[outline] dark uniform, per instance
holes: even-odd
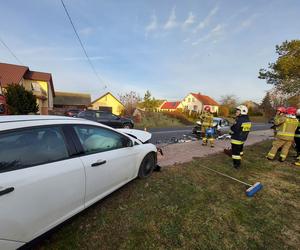
[[[244,142],[246,141],[251,128],[251,123],[249,118],[248,115],[241,115],[237,117],[235,122],[231,129],[233,133],[231,136],[232,155],[233,163],[235,168],[239,168],[241,164],[241,160],[243,155],[243,150]]]

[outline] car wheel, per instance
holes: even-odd
[[[152,173],[156,166],[156,163],[154,154],[150,153],[147,155],[146,155],[141,164],[139,169],[138,176],[139,178],[143,179],[149,177]]]
[[[132,124],[128,123],[125,123],[123,126],[123,128],[130,129],[133,127]]]

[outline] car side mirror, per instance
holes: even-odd
[[[131,140],[129,140],[127,145],[129,146],[127,147],[133,147],[134,146],[134,142]]]

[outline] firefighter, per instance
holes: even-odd
[[[274,136],[276,136],[277,132],[277,125],[276,127],[275,122],[279,120],[282,116],[284,116],[286,112],[286,108],[284,107],[278,107],[276,110],[276,114],[274,118],[274,125],[270,128],[273,128],[274,132]]]
[[[283,147],[282,148],[280,155],[280,161],[283,162],[286,158],[288,154],[290,148],[294,140],[295,132],[298,126],[298,121],[296,118],[296,108],[292,107],[290,107],[286,109],[286,116],[279,117],[277,121],[274,121],[274,123],[277,127],[277,133],[275,139],[272,144],[272,147],[267,156],[267,159],[272,160],[274,159],[279,148]]]
[[[203,135],[202,141],[202,145],[205,146],[206,146],[208,141],[210,142],[211,147],[214,147],[214,142],[213,133],[207,133],[208,131],[211,132],[211,129],[213,129],[213,116],[211,110],[212,109],[208,106],[205,106],[204,108],[204,112],[201,114],[200,119],[202,125],[201,127],[202,137]]]
[[[298,109],[296,113],[296,117],[298,121],[298,126],[296,130],[294,139],[295,141],[297,156],[297,163],[296,161],[295,165],[300,166],[300,109]]]
[[[232,127],[231,128],[232,133],[231,136],[231,155],[233,160],[233,164],[234,168],[238,169],[241,165],[241,161],[243,154],[243,146],[245,141],[246,141],[251,128],[251,122],[248,116],[248,109],[245,105],[241,105],[236,108],[236,120]]]

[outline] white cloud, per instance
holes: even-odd
[[[152,17],[151,15],[151,19],[150,23],[146,26],[145,30],[146,34],[146,36],[151,32],[155,31],[158,28],[157,17],[155,13],[153,13]]]
[[[201,21],[197,26],[194,31],[194,33],[195,33],[203,29],[209,25],[212,17],[218,12],[219,8],[218,6],[215,6],[209,13],[204,20]]]
[[[252,15],[242,21],[241,22],[239,26],[237,27],[236,32],[239,32],[246,29],[251,27],[259,15],[260,14],[256,13]]]
[[[217,24],[213,29],[212,28],[208,34],[202,37],[196,41],[193,42],[192,45],[195,46],[199,45],[202,42],[210,40],[214,43],[217,43],[220,38],[224,35],[224,29],[226,25],[224,24]]]
[[[185,28],[186,28],[195,23],[195,17],[192,12],[190,12],[186,20],[184,21],[183,26]]]
[[[164,29],[169,30],[167,29],[171,29],[177,26],[178,24],[176,20],[176,10],[174,9],[176,9],[174,6],[167,21],[165,25],[164,24]]]

